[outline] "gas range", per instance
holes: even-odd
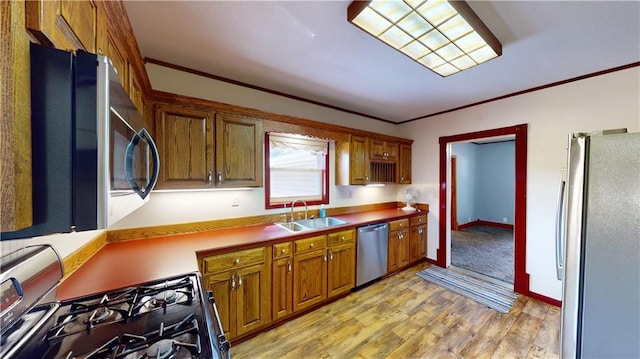
[[[139,284],[134,286],[60,302],[51,301],[51,292],[55,292],[57,282],[43,296],[27,294],[35,290],[50,287],[44,284],[55,278],[61,279],[61,264],[54,262],[53,249],[47,246],[28,247],[15,258],[9,258],[9,264],[3,257],[2,270],[2,333],[0,357],[7,358],[126,359],[171,359],[230,358],[229,345],[224,336],[213,297],[210,292],[203,291],[202,278],[197,272]],[[35,272],[21,268],[27,265],[32,268],[35,263],[43,267],[37,274],[25,277],[24,273]],[[33,305],[25,305],[24,301],[39,298]]]

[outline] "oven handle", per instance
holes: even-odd
[[[224,330],[221,323],[218,310],[213,295],[212,291],[207,291],[208,299],[213,309],[215,318],[215,324],[219,329],[219,334],[217,334],[217,337],[219,345],[219,349],[226,354],[227,357],[230,357],[230,344],[226,338],[224,334]]]

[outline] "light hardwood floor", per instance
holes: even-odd
[[[421,264],[392,277],[376,283],[339,300],[240,344],[232,345],[231,354],[234,359],[253,358],[558,358],[560,322],[560,308],[520,295],[509,314],[503,314],[417,277],[415,273],[429,265]]]

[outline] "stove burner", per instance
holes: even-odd
[[[169,339],[163,339],[151,345],[146,351],[147,357],[156,359],[166,359],[171,357],[177,350],[177,348],[173,341]]]
[[[153,305],[157,306],[157,307],[161,306],[166,303],[167,304],[175,303],[178,298],[178,294],[173,290],[168,290],[159,293],[156,295],[153,301]]]
[[[100,308],[93,312],[93,313],[90,318],[89,318],[84,322],[87,323],[91,322],[94,324],[98,324],[103,322],[107,320],[114,315],[114,311],[107,308]]]

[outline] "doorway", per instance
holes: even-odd
[[[450,239],[451,217],[448,209],[451,205],[449,184],[451,180],[449,166],[451,153],[450,148],[452,143],[494,137],[515,135],[515,182],[514,227],[513,233],[514,241],[514,291],[525,295],[529,295],[529,276],[526,272],[526,195],[527,143],[527,124],[449,136],[441,137],[439,141],[440,147],[440,166],[439,173],[440,179],[439,220],[439,245],[436,262],[438,266],[445,268],[450,265]]]
[[[453,143],[450,147],[451,158],[450,167],[451,210],[450,247],[451,267],[482,279],[509,287],[513,287],[514,277],[514,244],[513,235],[515,188],[515,136],[511,135]]]

